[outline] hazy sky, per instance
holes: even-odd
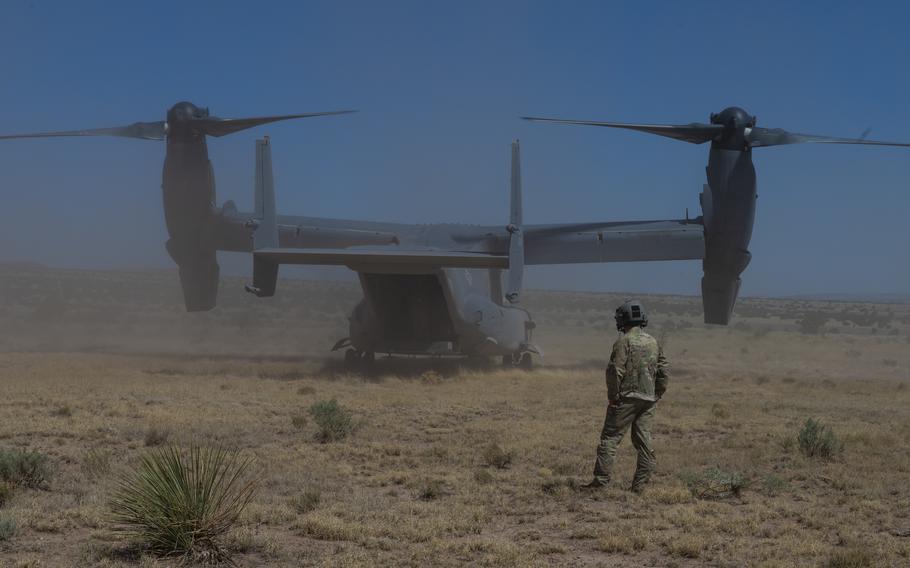
[[[683,217],[686,207],[696,216],[708,148],[635,133],[602,129],[523,123],[515,117],[525,114],[636,122],[707,122],[709,113],[736,104],[759,116],[759,125],[817,134],[856,136],[871,127],[870,138],[910,141],[909,4],[900,2],[678,2],[145,2],[62,2],[5,0],[0,5],[0,131],[11,132],[100,127],[163,119],[168,106],[187,99],[225,117],[357,108],[360,114],[272,125],[209,142],[220,202],[233,198],[243,210],[252,206],[253,140],[267,133],[272,137],[279,206],[286,213],[410,222],[458,221],[493,224],[508,220],[509,140],[521,138],[526,223]],[[744,295],[910,292],[908,149],[805,145],[755,150],[760,194],[751,265],[744,275]],[[99,138],[0,142],[0,190],[5,214],[0,229],[0,260],[28,260],[69,267],[169,267],[159,185],[164,143]],[[604,290],[697,293],[701,271],[699,262],[531,268],[528,286]],[[226,265],[242,271],[250,260],[242,255],[224,255]]]

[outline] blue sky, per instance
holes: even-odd
[[[758,116],[760,125],[818,134],[857,136],[870,127],[872,138],[910,141],[908,3],[682,2],[62,2],[8,0],[0,4],[0,132],[100,127],[163,119],[169,105],[189,99],[223,117],[357,108],[357,115],[273,125],[209,142],[221,202],[232,198],[244,209],[252,202],[253,140],[266,133],[272,137],[280,209],[289,213],[396,221],[505,223],[508,213],[509,141],[521,138],[527,223],[681,217],[687,207],[696,215],[708,148],[630,132],[524,123],[515,117],[530,114],[635,122],[705,122],[710,112],[738,104]],[[744,276],[744,295],[823,293],[907,293],[910,289],[907,171],[910,149],[802,145],[755,150],[760,198],[750,266]],[[1,143],[0,186],[5,214],[0,229],[0,260],[29,260],[70,267],[169,267],[159,185],[163,143],[113,139],[62,139]],[[528,286],[652,292],[697,293],[701,265],[690,263],[531,268]],[[248,259],[226,254],[228,270],[245,271]]]

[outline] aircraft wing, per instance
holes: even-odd
[[[326,248],[333,249],[357,246],[399,244],[398,232],[400,225],[330,219],[284,216],[277,216],[277,226],[279,246],[287,248]],[[254,248],[251,236],[252,232],[247,224],[256,214],[239,212],[230,201],[219,215],[214,216],[209,235],[212,246],[218,250],[237,252],[252,252]]]
[[[555,225],[525,225],[524,230],[525,263],[530,265],[672,260],[690,260],[703,259],[705,252],[704,228],[699,220],[660,220],[602,223],[590,223]]]
[[[360,268],[373,267],[385,270],[400,268],[412,269],[447,268],[508,268],[508,256],[482,252],[454,251],[431,249],[403,249],[382,247],[368,248],[325,249],[315,248],[306,249],[294,248],[264,248],[253,251],[254,258],[273,264],[340,265]]]

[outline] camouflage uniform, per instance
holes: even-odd
[[[637,466],[632,485],[632,491],[640,491],[649,479],[656,464],[651,438],[651,429],[656,401],[665,393],[668,381],[668,363],[655,339],[637,326],[625,333],[615,342],[606,374],[609,403],[598,449],[594,472],[594,482],[604,485],[609,482],[616,451],[626,431],[631,427],[631,440],[638,454]]]

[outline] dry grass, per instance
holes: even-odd
[[[674,323],[666,344],[675,371],[668,395],[658,408],[654,435],[659,467],[652,486],[641,496],[628,492],[635,456],[628,439],[619,450],[617,478],[609,489],[591,496],[575,488],[588,480],[604,409],[602,365],[613,331],[591,328],[609,320],[610,300],[598,295],[529,294],[529,308],[541,319],[537,341],[548,350],[545,366],[532,372],[378,360],[379,376],[365,378],[344,373],[334,360],[309,355],[332,343],[341,312],[302,314],[294,334],[287,333],[288,320],[238,317],[230,296],[219,310],[196,320],[163,299],[130,322],[40,321],[47,333],[24,340],[39,326],[12,308],[5,351],[0,354],[0,448],[44,454],[54,475],[47,489],[12,487],[0,512],[8,537],[0,542],[0,566],[173,566],[176,561],[156,559],[126,548],[110,529],[108,503],[118,473],[138,463],[150,428],[166,429],[170,445],[219,444],[255,457],[262,484],[228,543],[239,566],[453,566],[903,566],[910,562],[910,491],[910,389],[905,388],[910,359],[901,309],[894,307],[897,335],[851,327],[824,336],[801,334],[795,324],[768,316],[785,312],[770,301],[744,303],[755,315],[738,318],[738,328],[709,328],[696,323],[683,299],[660,299],[651,321]],[[737,496],[709,501],[692,496],[680,472],[739,471],[749,482]],[[844,442],[844,451],[832,462],[803,457],[795,438],[809,416],[829,424]],[[319,443],[320,427],[307,410],[319,401],[335,399],[363,425],[334,443]],[[96,352],[66,352],[77,325],[99,337],[124,339]],[[156,323],[172,325],[185,341],[149,345],[144,340]],[[291,334],[297,347],[280,343]]]

